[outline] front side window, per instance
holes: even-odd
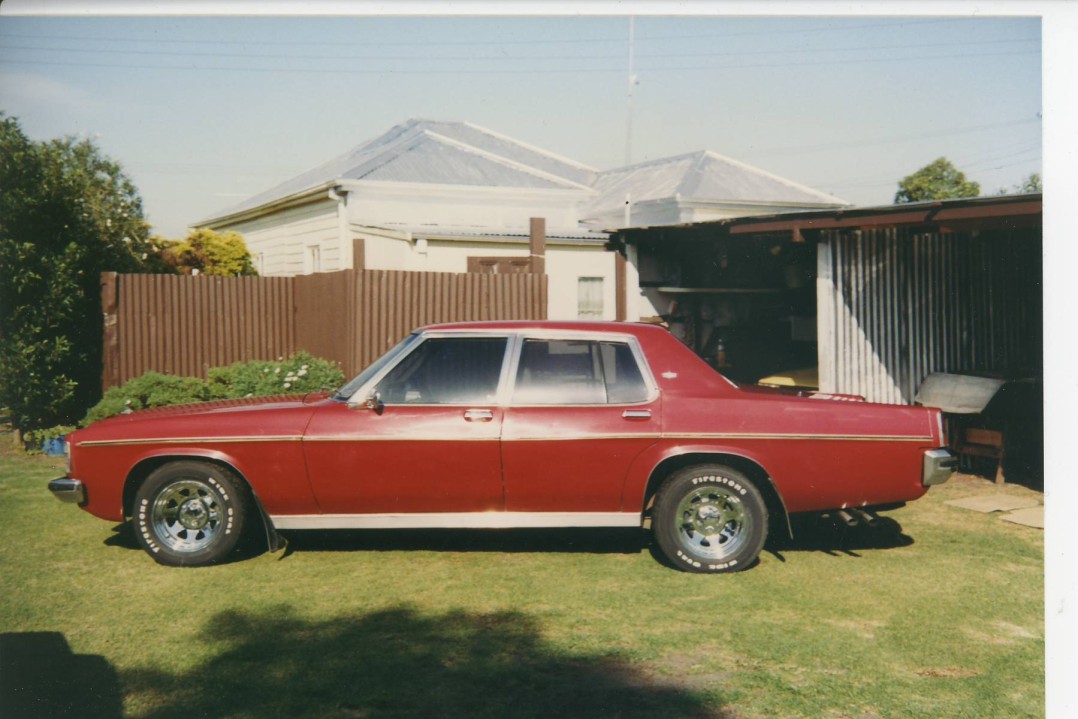
[[[624,342],[600,342],[584,340],[548,340],[528,339],[523,342],[512,402],[518,405],[572,405],[623,404],[647,401],[649,391],[631,348]]]
[[[507,340],[503,337],[461,337],[457,338],[428,338],[407,356],[380,381],[375,388],[384,404],[491,404],[495,402]]]

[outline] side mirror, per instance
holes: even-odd
[[[372,390],[362,405],[363,409],[374,411],[377,414],[381,414],[384,408],[384,404],[381,399],[380,394],[377,390]]]
[[[372,410],[377,414],[381,414],[384,408],[384,404],[381,399],[380,394],[377,390],[373,390],[363,402],[348,402],[348,409],[355,409]]]

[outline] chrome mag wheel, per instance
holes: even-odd
[[[226,520],[227,509],[223,498],[211,485],[200,480],[181,480],[165,487],[157,496],[152,506],[150,520],[155,534],[163,544],[176,551],[187,552],[196,552],[212,544],[223,530],[223,524]]]
[[[676,511],[679,543],[694,554],[711,559],[720,560],[736,554],[745,543],[750,519],[741,500],[728,488],[716,486],[703,486],[688,493],[680,502]]]

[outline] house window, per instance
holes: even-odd
[[[495,274],[525,274],[531,272],[531,259],[527,257],[487,257],[469,256],[467,260],[467,272],[472,273]]]
[[[308,274],[319,272],[321,271],[321,249],[320,245],[315,244],[307,246],[307,253],[305,259],[305,273]]]
[[[602,320],[604,315],[603,296],[603,285],[604,281],[602,277],[578,277],[578,318],[584,320]]]

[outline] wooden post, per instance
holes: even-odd
[[[626,266],[627,262],[626,258],[619,249],[614,251],[615,265],[615,308],[616,314],[615,319],[618,321],[626,321],[627,317],[627,270]]]
[[[120,356],[118,322],[118,272],[105,272],[100,275],[102,312],[103,318],[102,367],[102,392],[106,391],[112,386],[120,385]]]
[[[357,238],[353,240],[353,260],[352,269],[354,270],[361,271],[366,269],[365,262],[365,238]]]
[[[535,274],[545,274],[545,249],[546,245],[545,224],[545,218],[530,218],[529,252],[531,265],[531,272]]]

